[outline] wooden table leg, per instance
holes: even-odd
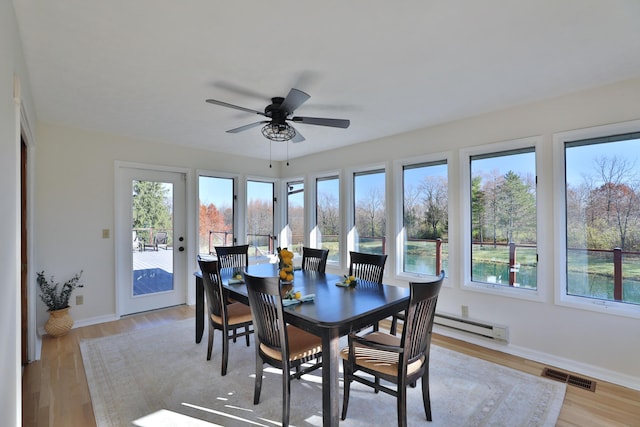
[[[339,385],[339,365],[340,361],[339,348],[339,338],[338,331],[334,329],[327,329],[322,337],[322,350],[323,354],[322,359],[322,391],[323,413],[323,427],[334,427],[339,425],[339,398],[340,394]]]
[[[196,343],[200,343],[202,339],[204,328],[204,291],[203,278],[196,276],[196,291],[195,324],[195,337]]]

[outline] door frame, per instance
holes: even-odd
[[[157,165],[142,163],[122,161],[115,161],[114,168],[114,245],[115,262],[114,267],[116,316],[123,316],[121,304],[120,305],[123,289],[119,282],[122,268],[127,268],[123,261],[130,252],[131,248],[131,225],[118,213],[122,211],[123,196],[120,184],[123,169],[138,169],[150,171],[180,173],[185,175],[185,234],[186,242],[184,246],[186,259],[185,266],[185,272],[183,277],[174,277],[175,283],[179,286],[184,282],[185,302],[190,305],[195,304],[195,287],[190,285],[194,282],[193,276],[197,244],[194,220],[195,216],[194,203],[194,175],[192,169],[162,165]],[[127,253],[123,253],[127,247]]]
[[[21,328],[26,325],[26,341],[19,344],[26,346],[26,362],[31,362],[40,359],[41,339],[37,333],[37,287],[35,276],[32,272],[33,266],[36,265],[34,238],[35,221],[34,216],[36,147],[36,139],[31,125],[30,114],[22,98],[20,78],[14,74],[14,101],[16,124],[16,142],[17,152],[21,153],[24,144],[25,165],[19,164],[19,168],[23,168],[25,182],[19,182],[17,190],[19,195],[19,203],[24,203],[25,212],[23,219],[19,219],[20,223],[25,220],[26,236],[19,232],[16,237],[20,236],[20,251],[21,264],[17,274],[20,279],[20,293],[27,292],[19,307],[20,311],[18,319]],[[19,153],[18,160],[23,156]]]

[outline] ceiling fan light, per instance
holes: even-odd
[[[294,128],[285,123],[285,124],[268,123],[261,130],[263,135],[267,138],[273,141],[288,141],[295,137],[296,133]]]

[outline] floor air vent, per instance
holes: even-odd
[[[594,392],[596,387],[596,382],[591,380],[573,375],[560,371],[545,367],[542,372],[542,376],[548,378],[563,382],[573,386]]]

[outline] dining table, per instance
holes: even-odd
[[[283,294],[292,289],[304,296],[313,295],[312,300],[292,305],[287,305],[284,309],[286,322],[320,337],[322,341],[322,404],[323,426],[339,426],[339,370],[340,358],[339,338],[350,333],[361,330],[405,309],[409,299],[409,289],[393,285],[373,283],[360,280],[354,285],[348,286],[343,285],[344,277],[339,275],[306,270],[295,270],[293,282],[281,284]],[[248,305],[247,288],[243,281],[230,280],[236,271],[229,269],[221,269],[221,276],[224,290],[230,298]],[[196,343],[201,341],[204,328],[204,293],[201,272],[194,273],[196,280]],[[271,277],[278,276],[278,264],[258,264],[246,267],[246,272],[252,275],[262,277]]]

